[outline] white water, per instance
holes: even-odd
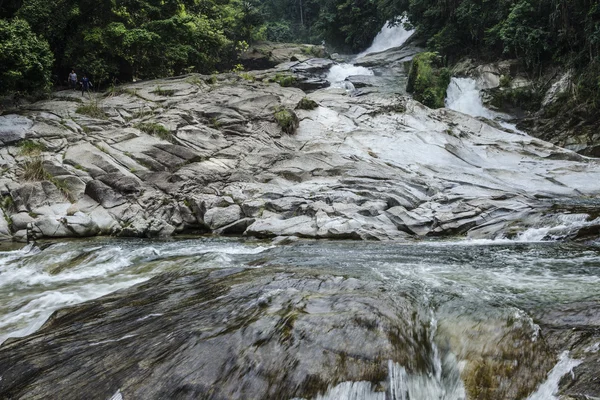
[[[0,253],[0,344],[9,337],[21,337],[32,333],[38,329],[55,310],[88,301],[147,280],[157,273],[172,269],[191,268],[210,268],[229,267],[235,264],[232,257],[258,254],[272,247],[253,246],[229,242],[192,240],[175,242],[125,241],[118,244],[103,244],[99,241],[90,241],[88,246],[74,250],[69,242],[56,243],[43,251],[36,247],[28,246],[20,250]],[[186,257],[186,262],[177,260]]]
[[[408,31],[404,28],[402,21],[397,25],[391,26],[386,22],[374,40],[371,46],[356,57],[359,58],[371,53],[380,52],[385,50],[403,45],[406,41],[415,31]],[[350,76],[360,75],[373,76],[374,72],[370,69],[362,66],[356,66],[350,63],[344,63],[332,66],[326,78],[330,83],[332,88],[343,88],[349,91],[354,90],[354,87],[350,82],[344,81]]]
[[[386,22],[378,34],[369,48],[357,55],[357,59],[368,54],[380,52],[384,51],[388,49],[402,46],[413,34],[414,30],[407,31],[404,27],[405,18],[403,19],[396,25],[390,27],[390,21]]]
[[[446,354],[446,360],[442,361],[437,345],[434,340],[437,330],[437,321],[432,313],[430,324],[429,339],[431,347],[430,361],[433,369],[425,373],[409,373],[404,366],[389,360],[388,365],[388,392],[390,400],[430,400],[434,399],[445,400],[466,400],[466,394],[463,383],[460,377],[460,370],[456,358],[451,354]],[[376,392],[370,382],[344,382],[329,388],[325,394],[316,397],[315,400],[386,400],[386,393]]]
[[[546,381],[542,383],[536,392],[529,396],[527,400],[558,400],[557,394],[559,390],[559,383],[562,377],[569,373],[573,373],[574,368],[582,363],[583,361],[571,359],[567,350],[560,355],[559,361],[555,367],[548,373],[548,377]]]
[[[461,112],[474,117],[483,117],[498,122],[500,125],[517,133],[526,134],[517,129],[515,125],[504,121],[510,117],[504,114],[492,111],[484,106],[481,94],[481,88],[475,80],[471,78],[459,78],[453,77],[447,89],[446,108]]]
[[[365,67],[359,66],[355,66],[351,64],[344,63],[332,66],[326,78],[331,84],[331,87],[342,88],[349,90],[353,90],[354,89],[353,85],[349,82],[345,82],[345,79],[351,76],[358,75],[362,75],[373,76],[374,72],[370,69]]]

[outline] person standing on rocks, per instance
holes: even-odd
[[[82,88],[82,96],[83,96],[85,92],[89,92],[89,89],[93,86],[89,79],[86,75],[84,75],[81,82]]]
[[[74,70],[72,70],[68,77],[68,81],[69,87],[73,89],[74,90],[76,90],[77,80],[77,75]]]

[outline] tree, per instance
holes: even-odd
[[[33,33],[26,21],[17,18],[10,21],[0,19],[0,93],[7,93],[23,91],[28,92],[43,91],[49,88],[51,80],[51,71],[53,59],[48,43]]]

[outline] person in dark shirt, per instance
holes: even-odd
[[[82,96],[83,96],[85,92],[89,92],[89,90],[92,86],[92,84],[85,74],[83,77],[81,81],[82,89]]]

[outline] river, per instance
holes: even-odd
[[[471,338],[477,347],[493,349],[498,338],[494,331],[479,325],[501,326],[508,321],[528,325],[534,342],[540,330],[530,315],[540,315],[564,304],[580,304],[600,298],[600,250],[597,246],[554,242],[466,241],[427,241],[411,243],[378,243],[341,241],[300,241],[287,245],[274,245],[263,241],[206,237],[167,241],[96,239],[43,244],[0,254],[0,338],[25,335],[37,329],[54,310],[97,297],[144,281],[158,274],[171,271],[239,268],[283,268],[288,271],[310,270],[319,275],[351,276],[362,281],[376,282],[384,287],[391,298],[398,296],[409,299],[413,308],[430,320],[430,333],[421,351],[431,360],[428,373],[421,376],[408,375],[401,364],[389,369],[391,374],[404,374],[403,384],[398,382],[398,392],[411,391],[410,399],[442,398],[447,399],[465,399],[463,384],[458,374],[450,375],[449,370],[460,369],[461,348],[460,339]],[[532,394],[531,399],[546,398],[557,389],[559,379],[579,363],[565,354],[555,360],[558,369],[540,389],[544,395]],[[341,392],[358,393],[364,389],[347,384],[333,387],[323,398],[346,398]],[[490,351],[489,357],[497,357],[504,350]],[[447,360],[451,354],[454,361],[449,364]]]

